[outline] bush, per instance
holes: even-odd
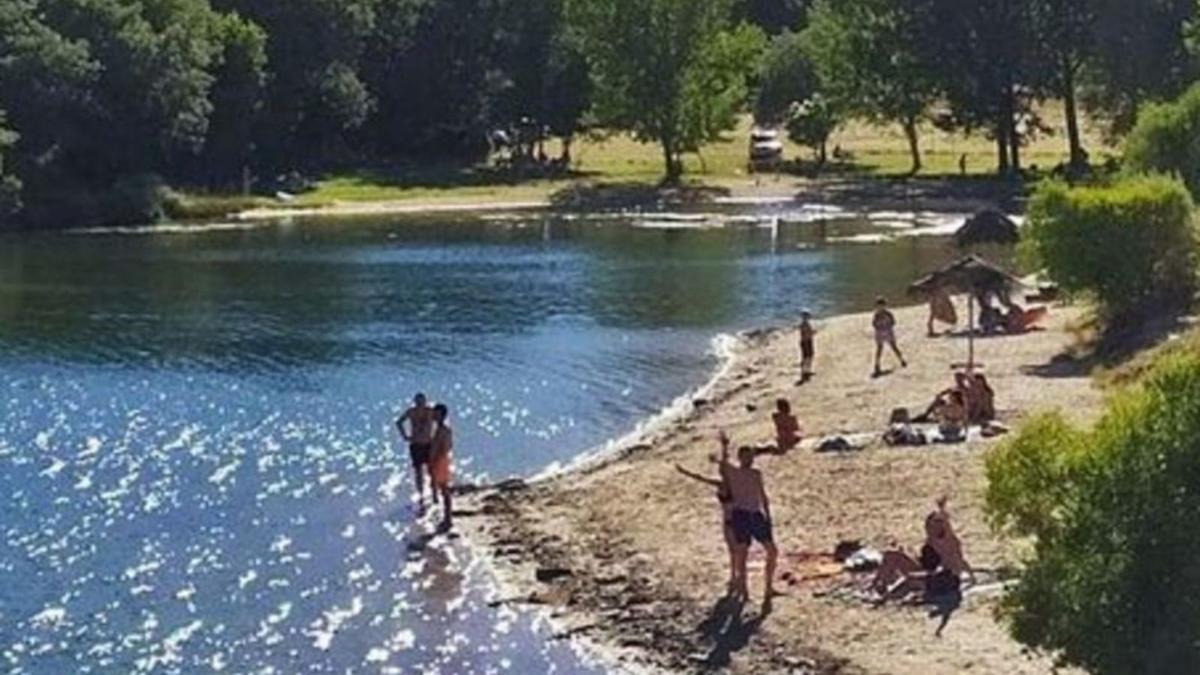
[[[1195,85],[1176,101],[1167,103],[1149,104],[1139,112],[1138,121],[1128,138],[1125,151],[1125,164],[1129,170],[1142,173],[1163,173],[1178,176],[1184,181],[1193,196],[1200,196],[1200,85]]]
[[[1198,241],[1191,196],[1179,181],[1159,176],[1134,178],[1108,187],[1071,188],[1059,182],[1042,184],[1030,203],[1030,221],[1023,246],[1027,258],[1045,270],[1052,279],[1070,293],[1088,292],[1094,294],[1108,317],[1132,315],[1155,307],[1158,303],[1185,300],[1195,285]]]
[[[1017,639],[1030,647],[1055,653],[1062,662],[1100,674],[1200,672],[1200,541],[1194,526],[1200,519],[1200,353],[1183,353],[1164,358],[1143,383],[1120,394],[1111,403],[1102,421],[1090,433],[1074,429],[1054,415],[1030,421],[1016,437],[988,455],[987,509],[996,530],[1035,538],[1031,556],[1026,562],[1018,585],[1006,596],[1000,611]]]

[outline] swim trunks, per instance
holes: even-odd
[[[432,443],[409,443],[410,456],[413,466],[418,468],[429,464],[432,447]]]
[[[736,542],[742,545],[749,545],[753,540],[763,544],[773,543],[773,535],[771,522],[763,513],[740,510],[735,509],[732,514],[732,524]]]

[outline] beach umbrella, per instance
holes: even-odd
[[[974,344],[975,326],[975,299],[978,295],[993,293],[1006,298],[1012,290],[1021,287],[1022,281],[990,262],[976,255],[970,255],[934,271],[912,283],[909,288],[909,294],[925,297],[940,289],[948,293],[968,293],[968,354],[967,369],[973,369],[976,365],[974,361],[975,348]]]
[[[996,244],[1009,245],[1017,243],[1020,238],[1019,228],[1015,222],[1005,214],[995,209],[988,208],[978,212],[965,221],[964,225],[955,233],[954,238],[955,244],[960,248],[968,248],[972,246],[987,244]]]

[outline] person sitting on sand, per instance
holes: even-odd
[[[433,407],[435,421],[437,425],[432,441],[429,468],[435,501],[441,496],[443,508],[443,518],[439,530],[448,531],[452,528],[452,511],[450,485],[451,479],[451,467],[453,444],[453,431],[448,422],[449,411],[447,406],[440,403]]]
[[[995,394],[987,380],[986,376],[981,373],[956,373],[955,377],[958,390],[962,392],[966,407],[966,416],[968,423],[976,425],[984,425],[995,420],[996,415],[994,402]]]
[[[871,584],[881,601],[902,597],[919,591],[927,599],[958,593],[964,573],[974,579],[974,572],[964,556],[961,542],[955,533],[947,509],[947,499],[943,497],[937,501],[938,508],[926,516],[925,524],[926,539],[921,549],[919,559],[915,560],[899,548],[884,553],[882,562]]]
[[[775,593],[773,583],[779,551],[774,543],[769,501],[761,472],[753,467],[756,454],[755,449],[748,446],[740,447],[738,451],[738,466],[729,462],[729,444],[726,439],[723,443],[720,465],[722,478],[729,487],[733,502],[731,518],[735,540],[735,564],[738,587],[734,593],[746,600],[749,596],[747,577],[747,560],[750,547],[753,541],[759,542],[766,550],[766,557],[764,607],[768,609]]]
[[[776,446],[780,455],[795,448],[802,441],[801,428],[799,422],[791,409],[790,403],[787,399],[781,398],[776,401],[776,411],[772,416],[776,432]]]
[[[813,363],[815,356],[815,331],[811,323],[811,313],[804,310],[801,314],[801,321],[799,327],[799,344],[801,356],[801,383],[805,383],[813,377]]]
[[[894,315],[888,308],[887,299],[881,296],[876,301],[876,308],[872,322],[876,344],[874,376],[879,377],[883,375],[883,371],[881,367],[881,359],[885,345],[889,347],[900,363],[902,367],[907,367],[907,363],[898,346],[895,332],[896,320]]]
[[[696,481],[716,488],[716,496],[721,509],[723,536],[730,562],[730,575],[728,588],[731,593],[735,592],[740,586],[737,574],[736,542],[734,534],[732,517],[733,507],[732,496],[728,485],[723,478],[711,478],[691,471],[676,463],[675,468],[681,474]],[[722,433],[721,438],[722,444],[728,443],[728,439]]]

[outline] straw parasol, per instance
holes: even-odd
[[[960,248],[967,248],[978,245],[989,244],[1000,244],[1005,245],[1017,243],[1020,239],[1019,229],[1016,223],[1006,215],[998,210],[989,208],[980,211],[965,221],[964,225],[955,233],[954,238],[955,244]]]

